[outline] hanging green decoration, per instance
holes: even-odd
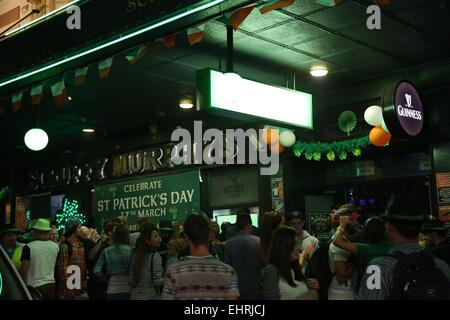
[[[63,205],[62,209],[57,213],[56,218],[57,226],[58,230],[60,230],[64,229],[65,225],[68,221],[73,221],[73,220],[77,221],[81,224],[85,224],[86,223],[86,219],[84,215],[84,214],[78,212],[79,206],[78,201],[65,199]]]
[[[352,150],[353,155],[357,157],[361,156],[362,152],[360,148],[354,148],[356,149]]]
[[[351,131],[353,131],[356,127],[357,122],[357,118],[354,112],[350,111],[343,111],[339,116],[338,121],[338,125],[341,131],[345,132],[349,135]]]
[[[331,161],[335,161],[335,153],[333,151],[329,151],[326,155],[328,160]]]
[[[347,152],[343,151],[341,152],[340,152],[338,156],[340,160],[346,160],[347,158]]]
[[[319,152],[314,152],[313,155],[314,160],[316,161],[320,161],[321,159],[321,153]]]
[[[300,150],[295,150],[293,151],[295,156],[298,157],[300,157],[302,153]]]
[[[306,142],[298,141],[294,144],[293,148],[293,152],[295,156],[299,157],[303,154],[308,161],[313,159],[317,161],[321,160],[321,156],[322,154],[326,155],[329,161],[334,161],[337,155],[340,160],[344,160],[347,159],[347,154],[352,153],[353,155],[358,157],[362,155],[362,149],[367,147],[371,145],[368,135],[364,137],[341,141],[335,141],[330,143],[314,142]]]

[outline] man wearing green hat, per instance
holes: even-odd
[[[0,228],[0,245],[4,248],[16,269],[19,270],[20,268],[23,245],[17,242],[17,235],[19,231],[13,226],[4,226]]]
[[[45,300],[55,300],[55,267],[57,258],[59,251],[59,245],[49,239],[49,233],[52,229],[49,219],[38,219],[32,227],[36,239],[24,246],[22,254],[20,273],[25,283],[29,286],[36,288],[41,294]]]
[[[445,299],[450,299],[450,268],[444,261],[429,256],[423,252],[418,243],[420,230],[425,216],[429,210],[424,199],[417,195],[403,193],[393,196],[389,202],[385,213],[382,217],[387,223],[387,236],[394,246],[389,250],[389,255],[378,257],[370,261],[366,271],[363,275],[357,300],[389,300],[418,299],[422,300]]]
[[[446,262],[450,267],[450,240],[446,238],[447,230],[445,227],[444,223],[438,220],[431,220],[423,225],[422,229],[422,233],[425,237],[427,245],[427,249],[436,257]]]

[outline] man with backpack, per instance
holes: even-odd
[[[450,269],[446,263],[422,251],[418,243],[419,234],[427,209],[425,202],[417,195],[402,193],[392,197],[383,218],[387,221],[387,235],[393,245],[388,255],[375,258],[370,263],[363,276],[358,295],[358,300],[427,300],[450,299]]]
[[[87,292],[87,271],[85,257],[84,247],[80,237],[80,229],[81,225],[76,221],[69,221],[65,227],[65,232],[64,236],[66,240],[61,244],[56,266],[57,268],[58,283],[57,288],[57,298],[61,300],[84,300],[88,299]],[[73,274],[79,275],[79,279],[74,278]],[[78,273],[73,269],[77,267]],[[77,281],[80,285],[75,285]]]

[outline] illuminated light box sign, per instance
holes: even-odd
[[[390,132],[394,137],[403,139],[419,135],[422,130],[424,122],[424,114],[422,102],[419,93],[413,84],[407,81],[400,81],[389,85],[384,91],[382,104],[383,108],[383,117]]]
[[[197,72],[197,110],[211,110],[235,113],[252,116],[289,125],[313,129],[312,101],[312,95],[307,93],[279,87],[264,84],[242,78],[234,74],[226,74],[210,69],[206,69]]]

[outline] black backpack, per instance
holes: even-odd
[[[393,292],[391,296],[391,300],[450,300],[450,282],[447,278],[442,270],[437,267],[433,257],[429,254],[425,252],[418,252],[407,254],[400,252],[395,252],[389,256],[398,261],[394,268],[393,285]]]
[[[329,240],[319,247],[313,254],[308,263],[306,268],[305,273],[306,278],[313,278],[318,280],[320,287],[318,291],[319,296],[319,300],[327,300],[328,296],[328,289],[331,283],[333,278],[333,274],[329,266],[329,250],[332,240]]]

